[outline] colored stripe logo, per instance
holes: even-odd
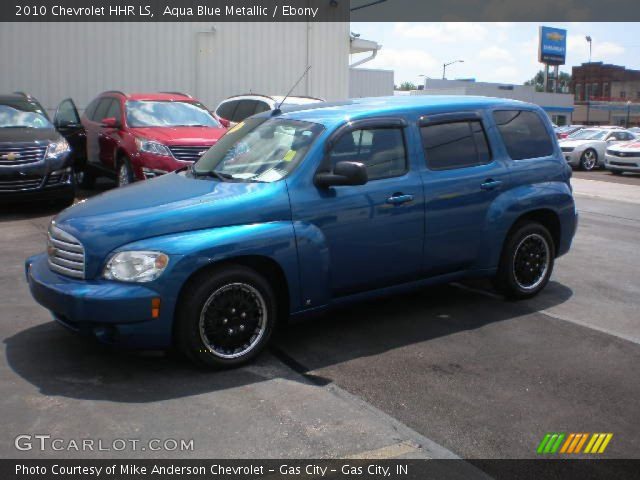
[[[547,433],[538,446],[537,451],[538,454],[577,454],[581,453],[588,454],[603,454],[613,436],[613,433]]]

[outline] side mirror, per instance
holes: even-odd
[[[368,176],[365,164],[358,162],[343,161],[336,164],[333,172],[325,172],[316,174],[314,181],[317,187],[346,186],[354,186],[367,184]]]
[[[114,117],[107,117],[109,118],[104,118],[101,123],[101,126],[107,128],[120,128],[120,122]]]

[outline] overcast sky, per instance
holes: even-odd
[[[479,81],[514,83],[520,84],[534,76],[543,66],[537,62],[538,23],[351,23],[351,30],[365,39],[374,40],[384,45],[376,59],[363,65],[362,68],[378,68],[394,70],[396,85],[404,81],[421,82],[420,74],[433,78],[442,78],[442,63],[460,59],[465,62],[447,67],[447,78],[474,78]],[[571,72],[571,66],[588,61],[589,51],[585,36],[590,35],[593,40],[593,61],[602,61],[640,69],[640,23],[548,23],[544,25],[568,29],[567,65],[561,67],[561,71]],[[353,56],[351,61],[361,57]]]

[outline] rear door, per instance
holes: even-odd
[[[58,131],[68,142],[71,148],[75,164],[86,161],[86,134],[85,129],[81,122],[76,106],[71,98],[67,98],[60,103],[56,111],[53,122],[55,127]]]
[[[481,112],[460,112],[423,117],[418,121],[424,154],[425,168],[422,172],[425,194],[425,243],[423,269],[428,277],[472,269],[478,260],[484,239],[488,234],[486,230],[488,211],[493,201],[507,186],[509,175],[504,159],[497,157],[490,147],[487,132],[487,121]]]
[[[100,159],[100,144],[99,139],[102,132],[102,127],[101,122],[105,117],[112,100],[110,97],[103,97],[98,100],[94,110],[87,114],[86,131],[87,155],[87,163],[99,168],[102,167]]]

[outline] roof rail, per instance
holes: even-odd
[[[28,94],[22,91],[14,91],[16,92],[12,92],[16,95],[20,95],[26,98],[30,98],[32,97]]]
[[[158,93],[169,94],[179,95],[184,96],[193,99],[193,97],[189,94],[177,91],[163,91]]]
[[[117,90],[108,90],[101,93],[104,94],[111,93],[118,94],[122,95],[126,97],[127,96],[124,92]]]
[[[234,96],[227,97],[227,99],[240,97],[247,96],[254,96],[267,98],[275,101],[275,100],[272,96],[263,94],[255,93],[243,93],[245,94],[232,95]]]

